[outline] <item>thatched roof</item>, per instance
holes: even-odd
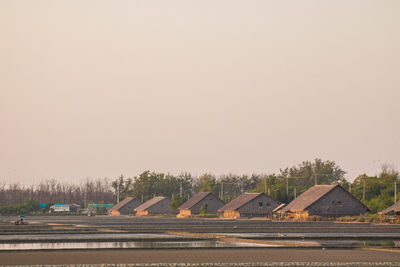
[[[144,210],[145,210],[161,201],[168,198],[164,197],[155,197],[153,198],[139,206],[135,209],[135,211]]]
[[[339,188],[352,197],[356,201],[369,210],[365,205],[350,193],[338,184],[334,185],[316,185],[310,188],[298,197],[291,202],[285,207],[278,212],[282,213],[290,211],[303,211],[305,210],[334,189]]]
[[[218,212],[220,212],[228,210],[236,210],[263,194],[264,193],[246,193],[238,197],[219,209],[218,208]]]
[[[126,197],[126,198],[111,208],[111,210],[113,210],[117,211],[122,208],[126,205],[132,201],[133,201],[137,198],[130,197]]]
[[[386,214],[392,212],[398,213],[399,211],[400,213],[400,201],[397,202],[393,205],[382,211],[379,213]]]
[[[315,185],[296,198],[280,211],[281,212],[296,211],[303,211],[305,210],[310,206],[317,201],[336,187],[339,185]]]
[[[213,195],[212,194],[211,192],[200,192],[196,194],[191,198],[180,206],[178,209],[189,209],[191,208],[202,200],[209,195]],[[218,199],[217,197],[214,198]]]

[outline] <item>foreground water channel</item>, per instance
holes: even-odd
[[[64,235],[0,235],[0,251],[39,250],[69,250],[116,249],[164,249],[169,248],[173,249],[182,248],[266,248],[270,247],[277,248],[299,247],[318,248],[348,248],[375,247],[396,248],[400,247],[400,234],[388,233],[372,234],[374,233],[340,233],[340,235],[333,233],[279,233],[279,235],[271,233],[210,233],[206,235],[201,234],[197,235],[190,234],[189,236],[178,234],[150,234],[86,234]]]
[[[19,226],[14,226],[9,218],[0,219],[0,251],[59,250],[131,249],[227,248],[348,248],[371,247],[399,248],[400,244],[400,226],[396,225],[351,224],[344,224],[332,222],[279,222],[263,220],[231,220],[181,219],[167,218],[97,217],[91,218],[66,216],[50,217],[38,216],[29,221],[29,225]]]

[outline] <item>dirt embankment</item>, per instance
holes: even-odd
[[[56,264],[117,264],[140,263],[244,263],[267,262],[357,262],[389,262],[400,263],[400,253],[395,250],[375,250],[357,249],[353,250],[345,249],[247,249],[182,249],[178,250],[170,249],[165,250],[111,250],[91,251],[23,252],[0,252],[0,261],[1,265],[40,265],[45,264],[49,265]]]

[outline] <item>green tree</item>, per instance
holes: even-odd
[[[395,185],[398,180],[399,173],[392,169],[383,168],[381,173],[377,176],[369,176],[365,174],[359,175],[353,182],[351,187],[353,195],[369,207],[372,213],[375,213],[384,209],[394,204],[395,201],[394,198]]]
[[[129,196],[132,196],[133,192],[133,182],[131,178],[129,178],[125,179],[123,175],[120,175],[119,178],[112,182],[112,187],[114,190],[116,197],[119,197],[119,201],[118,199],[117,202],[122,200]]]
[[[172,197],[171,204],[170,206],[173,211],[177,211],[180,205],[181,206],[187,199],[185,197],[181,197],[173,195]]]
[[[202,191],[203,192],[211,192],[216,195],[218,195],[219,191],[219,185],[218,187],[217,181],[214,175],[208,173],[204,173],[206,174],[201,175],[198,180],[199,189],[198,192]]]

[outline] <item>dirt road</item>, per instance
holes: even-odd
[[[136,249],[134,250],[107,250],[85,251],[52,251],[22,252],[0,252],[0,261],[1,265],[5,265],[68,264],[112,264],[135,263],[216,263],[263,262],[400,262],[400,251],[392,250],[350,249],[240,249],[188,249],[140,250]]]

